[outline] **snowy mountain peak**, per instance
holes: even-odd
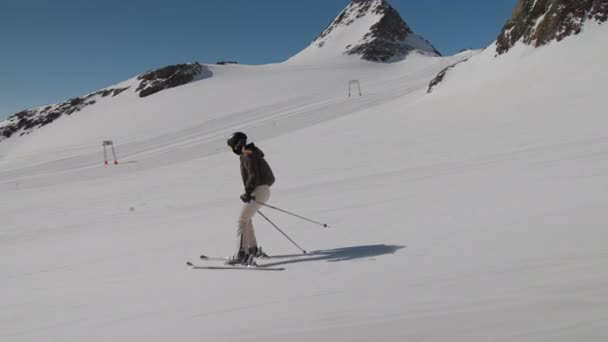
[[[359,56],[365,60],[377,62],[387,62],[404,59],[410,52],[417,50],[430,55],[437,56],[441,55],[429,42],[414,33],[401,17],[397,11],[384,0],[352,0],[349,4],[313,42],[304,50],[290,59],[297,61],[307,61],[349,55]]]
[[[507,22],[497,39],[497,54],[504,54],[520,40],[525,44],[537,47],[545,45],[554,40],[560,41],[564,38],[581,32],[585,23],[591,21],[604,22],[608,20],[608,0],[520,0],[516,6],[511,17]]]

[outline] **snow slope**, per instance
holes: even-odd
[[[162,92],[143,99],[132,96],[123,96],[83,109],[78,115],[63,117],[25,137],[12,138],[0,144],[0,166],[7,165],[4,174],[11,183],[13,175],[27,178],[31,169],[33,177],[57,168],[57,159],[71,159],[67,179],[73,180],[72,169],[82,177],[97,178],[102,170],[97,169],[101,155],[101,141],[112,140],[119,146],[120,159],[138,161],[138,168],[149,161],[151,168],[192,158],[192,152],[198,157],[225,151],[225,137],[236,129],[245,129],[255,136],[271,137],[368,108],[383,102],[413,93],[428,83],[429,78],[448,65],[464,58],[465,54],[447,58],[437,58],[414,54],[407,62],[394,65],[372,63],[358,60],[346,62],[340,65],[322,65],[296,66],[285,64],[262,66],[208,66],[214,72],[214,77]],[[359,79],[366,97],[348,99],[348,79]]]
[[[0,264],[1,277],[0,341],[56,340],[61,341],[325,341],[603,341],[608,333],[608,256],[605,208],[608,201],[608,119],[602,106],[608,78],[605,26],[588,26],[585,33],[539,49],[521,46],[495,59],[490,48],[453,69],[431,95],[424,95],[429,81],[446,66],[469,55],[442,58],[413,55],[401,63],[379,64],[347,60],[337,65],[212,66],[215,77],[165,91],[146,100],[91,107],[26,136],[0,143],[0,190],[1,195]],[[217,256],[233,251],[235,218],[240,207],[238,161],[224,145],[227,133],[242,129],[249,133],[266,153],[278,179],[271,198],[273,204],[331,224],[327,231],[270,210],[263,211],[312,254],[277,259],[287,270],[281,273],[193,271],[183,265],[203,252]],[[289,255],[298,251],[268,224],[256,216],[257,238],[270,254]],[[122,165],[102,167],[100,141],[114,138]],[[365,96],[347,99],[347,79],[360,78]]]

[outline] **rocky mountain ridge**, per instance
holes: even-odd
[[[516,6],[511,17],[506,23],[497,39],[495,51],[499,54],[503,54],[509,51],[517,42],[521,41],[525,44],[539,47],[554,41],[560,41],[569,36],[579,34],[582,30],[585,23],[590,21],[603,22],[608,21],[608,0],[520,0]]]
[[[107,88],[86,95],[70,99],[57,104],[36,108],[24,110],[8,117],[6,121],[0,123],[0,141],[8,138],[16,134],[25,135],[56,120],[65,115],[71,115],[108,97],[114,97],[122,94],[133,86],[128,86]],[[136,84],[134,92],[141,98],[147,97],[166,89],[172,88],[189,83],[195,80],[211,77],[212,73],[209,69],[198,62],[172,65],[144,73],[136,77],[133,83]]]
[[[312,43],[308,48],[325,49],[334,42],[343,55],[356,55],[367,61],[378,62],[388,62],[403,59],[412,51],[417,50],[433,55],[440,56],[439,51],[429,42],[414,33],[397,12],[386,0],[352,0],[349,4]],[[337,38],[340,34],[349,36],[346,42],[341,41],[345,38]],[[368,28],[359,25],[365,25],[370,22]],[[363,28],[366,32],[358,33]],[[335,40],[341,40],[337,44]]]

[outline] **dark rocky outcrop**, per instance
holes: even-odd
[[[470,57],[463,60],[449,66],[444,69],[430,82],[427,92],[429,95],[433,90],[433,89],[443,81],[445,77],[448,72],[449,71],[459,64],[467,61],[471,58]]]
[[[552,41],[560,41],[566,37],[580,33],[585,22],[592,20],[603,22],[608,21],[608,0],[520,0],[514,9],[512,17],[508,20],[497,39],[496,53],[502,54],[508,51],[517,42],[521,40],[526,44],[538,47],[547,44]]]
[[[179,64],[169,66],[142,74],[137,79],[141,81],[136,90],[142,98],[156,93],[160,91],[189,83],[200,77],[201,78],[210,76],[210,71],[205,67],[196,61],[195,63]]]
[[[225,65],[238,64],[238,62],[236,61],[219,61],[215,64],[218,65]]]
[[[6,139],[19,132],[23,135],[34,129],[44,126],[64,115],[70,115],[79,111],[88,106],[96,103],[95,98],[104,98],[110,96],[116,96],[130,88],[128,86],[123,88],[110,88],[101,90],[81,97],[73,98],[55,105],[32,109],[22,111],[11,116],[5,121],[5,125],[0,128],[0,137]]]
[[[351,0],[351,2],[339,15],[319,36],[313,43],[320,48],[326,44],[326,40],[337,28],[348,26],[369,13],[381,16],[378,22],[373,25],[358,44],[347,46],[345,55],[360,55],[365,60],[377,62],[385,62],[403,58],[416,48],[420,49],[424,46],[423,50],[432,54],[440,56],[439,52],[428,42],[417,36],[403,20],[397,11],[384,0]],[[408,43],[409,37],[415,37],[419,42],[418,46],[414,46]]]
[[[496,41],[496,51],[498,55],[506,53],[519,41],[538,48],[553,41],[560,41],[569,36],[581,33],[584,25],[591,20],[601,23],[608,21],[608,0],[520,0],[517,4],[510,19],[506,23]],[[443,81],[446,75],[455,65],[452,65],[439,73],[430,83],[427,93],[431,93],[435,87]]]
[[[39,108],[25,110],[11,116],[5,121],[0,123],[0,141],[10,137],[19,132],[21,135],[26,134],[37,128],[41,127],[50,123],[64,115],[70,115],[81,110],[86,107],[95,104],[97,100],[110,96],[117,96],[131,87],[124,87],[122,88],[107,88],[81,97],[73,98],[58,104]],[[176,87],[196,80],[211,77],[212,73],[208,68],[198,63],[189,63],[169,66],[144,73],[135,79],[139,82],[136,91],[140,97],[144,97],[149,96],[165,89]]]
[[[350,48],[347,52],[349,55],[355,54],[362,55],[363,59],[371,61],[381,61],[385,62],[395,58],[403,57],[413,50],[413,47],[404,43],[408,36],[414,33],[404,21],[396,10],[387,3],[382,1],[380,6],[376,7],[373,11],[376,14],[382,15],[382,19],[372,26],[370,32],[366,34],[364,38],[367,42]],[[434,47],[433,52],[440,57],[441,54]],[[355,0],[355,2],[361,2],[362,0]]]

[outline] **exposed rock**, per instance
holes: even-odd
[[[18,132],[21,132],[21,135],[27,134],[32,130],[46,125],[54,121],[64,115],[70,115],[81,110],[86,107],[96,103],[95,98],[111,96],[115,96],[130,88],[126,87],[124,88],[114,88],[106,89],[80,97],[70,99],[58,104],[41,108],[25,110],[15,114],[9,117],[0,128],[0,136],[6,139]]]
[[[338,29],[350,26],[358,20],[368,15],[378,16],[378,21],[370,27],[369,31],[355,43],[346,46],[345,55],[360,55],[364,60],[379,62],[386,62],[403,58],[412,51],[416,49],[435,55],[440,56],[439,52],[427,41],[416,35],[403,20],[397,11],[384,0],[351,0],[351,2],[318,37],[312,44],[319,48],[323,48],[331,37],[332,33]]]
[[[238,62],[234,61],[219,61],[215,64],[218,65],[223,65],[238,64]]]
[[[443,81],[447,73],[457,65],[461,63],[463,63],[469,60],[471,58],[470,57],[463,60],[449,66],[442,70],[430,83],[427,92],[429,95],[433,90],[433,89]]]
[[[137,79],[141,81],[136,90],[142,98],[156,93],[163,90],[176,87],[182,85],[192,82],[197,77],[202,75],[204,70],[207,74],[211,72],[196,61],[195,63],[181,64],[173,65],[165,67],[140,75]]]
[[[398,12],[383,0],[380,5],[373,10],[374,14],[382,15],[382,19],[372,26],[370,32],[366,34],[364,38],[367,42],[350,48],[347,52],[348,55],[357,54],[362,55],[364,60],[386,62],[396,57],[398,58],[407,55],[414,47],[405,43],[408,36],[414,34],[413,32],[400,16]],[[373,1],[357,0],[353,2],[364,2],[365,7],[370,5]],[[433,51],[437,56],[442,55],[433,46]]]
[[[86,107],[94,104],[100,99],[110,96],[115,97],[131,87],[124,87],[122,88],[108,88],[79,97],[70,99],[58,104],[32,109],[22,111],[11,116],[6,120],[0,123],[0,141],[10,137],[19,132],[21,135],[26,134],[37,128],[41,127],[50,123],[64,115],[70,115],[81,110]],[[140,97],[145,97],[153,94],[165,89],[176,87],[196,80],[212,76],[211,70],[198,63],[188,63],[169,66],[142,74],[136,78],[139,83],[136,90]]]
[[[537,47],[547,44],[552,41],[560,41],[566,37],[580,33],[585,22],[592,20],[603,22],[608,21],[608,0],[520,0],[513,11],[513,15],[507,22],[497,39],[497,54],[504,54],[519,41]]]

